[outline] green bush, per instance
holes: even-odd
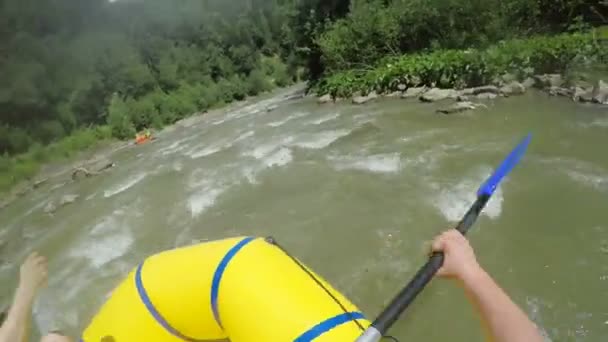
[[[146,128],[154,126],[155,127],[161,127],[162,124],[153,96],[149,94],[138,99],[127,99],[126,104],[127,110],[129,114],[130,121],[136,131],[140,131]]]
[[[263,71],[257,69],[252,71],[248,77],[246,81],[247,86],[248,90],[247,91],[247,95],[254,96],[260,93],[266,92],[272,88],[272,86]]]
[[[484,49],[452,50],[438,50],[430,53],[410,54],[383,60],[382,64],[369,70],[351,70],[337,73],[322,80],[316,87],[316,91],[321,94],[329,94],[339,97],[347,97],[358,91],[366,93],[373,90],[383,92],[395,90],[400,83],[409,86],[423,85],[447,88],[457,88],[487,84],[500,75],[510,73],[522,78],[535,73],[565,72],[579,58],[587,59],[605,55],[608,47],[595,41],[590,34],[575,33],[552,36],[539,36],[527,39],[516,39],[502,42]]]
[[[114,94],[110,102],[108,110],[107,123],[111,128],[113,136],[120,139],[128,139],[133,137],[136,132],[134,125],[132,123],[127,104],[116,94]]]

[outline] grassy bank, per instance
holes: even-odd
[[[498,77],[509,73],[520,79],[536,74],[549,73],[565,73],[575,66],[605,64],[608,59],[608,43],[599,34],[599,30],[586,33],[563,34],[552,36],[539,36],[523,39],[515,39],[501,42],[484,49],[451,50],[447,49],[386,58],[374,68],[364,70],[358,69],[339,72],[323,78],[315,87],[317,94],[330,94],[334,97],[348,97],[356,92],[367,93],[371,91],[386,92],[397,90],[400,84],[410,87],[423,85],[444,88],[460,88],[488,84]]]
[[[200,112],[223,107],[238,100],[242,100],[249,96],[255,96],[294,83],[283,72],[284,65],[275,60],[274,68],[263,74],[255,76],[251,81],[230,84],[226,83],[222,89],[215,85],[184,86],[171,93],[154,92],[136,100],[132,99],[124,100],[117,97],[113,98],[108,109],[108,124],[75,130],[73,133],[47,145],[35,144],[30,146],[27,152],[16,155],[0,155],[0,194],[7,193],[19,184],[33,181],[45,164],[61,162],[74,157],[80,153],[115,141],[132,139],[138,128],[151,127],[159,129]]]
[[[0,193],[6,192],[19,183],[33,179],[37,175],[44,164],[51,162],[59,162],[75,156],[82,151],[96,147],[109,142],[113,139],[110,126],[99,126],[95,127],[77,130],[71,135],[45,146],[38,144],[34,145],[25,153],[15,156],[0,156]]]

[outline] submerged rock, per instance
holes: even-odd
[[[79,195],[71,194],[67,194],[69,195],[65,195],[60,199],[59,203],[59,207],[62,207],[66,205],[74,203],[80,196]]]
[[[451,105],[447,107],[440,109],[437,110],[438,113],[446,114],[452,114],[461,112],[469,110],[473,110],[480,107],[485,107],[485,106],[481,104],[477,104],[469,101],[461,101],[463,102],[458,102]]]
[[[59,209],[70,204],[74,203],[81,196],[73,194],[69,194],[61,197],[61,199],[57,202],[50,202],[44,207],[43,212],[49,214],[53,214]]]
[[[365,96],[357,96],[352,99],[352,103],[357,104],[364,104],[373,100],[377,99],[378,97],[377,93],[374,90],[367,95]]]
[[[277,109],[278,107],[278,105],[271,105],[267,107],[266,108],[266,112],[271,112]]]
[[[423,86],[424,87],[414,87],[408,88],[402,93],[401,98],[414,98],[418,97],[428,90],[427,89],[427,88]]]
[[[442,100],[447,99],[456,99],[460,94],[459,92],[453,89],[448,89],[432,88],[418,98],[423,102],[433,102]]]

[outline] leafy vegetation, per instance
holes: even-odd
[[[533,68],[537,71],[567,65],[578,47],[591,57],[598,52],[586,36],[576,34],[518,40],[531,35],[548,35],[583,31],[606,22],[606,3],[598,0],[206,0],[53,0],[2,0],[0,6],[0,126],[0,189],[33,175],[41,162],[67,155],[94,144],[91,139],[130,139],[139,130],[173,123],[189,115],[289,84],[298,79],[307,78],[320,90],[343,96],[357,90],[390,89],[398,82],[416,83],[403,75],[418,76],[422,83],[452,86],[481,83],[497,74],[519,68]]]
[[[370,68],[388,56],[398,56],[403,54],[442,49],[483,48],[503,40],[528,37],[532,35],[554,34],[569,31],[582,31],[594,25],[606,24],[608,5],[600,1],[580,0],[394,0],[352,0],[348,15],[336,21],[315,37],[314,41],[321,53],[321,61],[325,74],[331,74],[337,71]]]
[[[386,59],[375,68],[368,70],[349,70],[331,75],[317,85],[317,92],[338,97],[347,97],[356,92],[366,93],[373,90],[383,92],[396,90],[399,84],[409,86],[435,86],[443,88],[459,88],[489,84],[496,78],[506,74],[512,74],[520,79],[537,74],[567,71],[573,64],[588,63],[601,63],[608,60],[608,46],[595,39],[593,34],[586,33],[576,33],[551,36],[540,36],[523,39],[515,39],[501,42],[483,49],[450,50],[444,49],[427,53],[411,54]]]

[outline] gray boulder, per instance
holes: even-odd
[[[476,95],[476,98],[482,100],[490,100],[494,99],[498,97],[498,95],[494,93],[481,93]]]
[[[536,86],[541,88],[552,87],[560,87],[564,84],[564,80],[561,74],[544,74],[542,75],[535,75],[534,78],[536,82]]]
[[[464,111],[473,110],[480,107],[485,107],[484,105],[480,104],[473,103],[468,101],[464,101],[462,102],[458,102],[444,108],[438,109],[437,112],[443,114],[450,114],[459,113]]]
[[[524,94],[526,89],[522,84],[516,81],[513,81],[508,84],[500,88],[500,94],[507,96]]]
[[[396,91],[389,93],[383,96],[388,97],[399,97],[403,94],[402,93],[401,91]]]
[[[470,97],[466,95],[461,95],[457,96],[456,100],[459,102],[463,102],[470,101]]]
[[[407,88],[407,90],[406,91],[402,93],[401,98],[414,98],[418,97],[428,90],[427,89],[427,88],[423,86],[424,87],[415,87]]]
[[[572,98],[574,101],[581,102],[591,102],[593,99],[592,93],[592,89],[586,89],[578,86],[574,88],[574,92]]]
[[[369,95],[363,96],[356,96],[352,99],[352,103],[360,105],[369,102],[378,98],[377,92],[373,91],[368,94]]]
[[[402,92],[406,90],[407,88],[408,87],[404,84],[398,84],[397,89]]]
[[[548,90],[550,95],[555,96],[573,97],[573,90],[556,86],[551,86]]]
[[[485,93],[498,94],[500,93],[500,89],[498,87],[491,85],[486,85],[488,86],[484,86],[469,88],[467,88],[462,91],[462,95],[477,95]]]
[[[527,89],[533,87],[536,83],[535,79],[531,77],[527,77],[522,83],[523,86]]]
[[[592,102],[600,104],[608,104],[608,83],[606,83],[601,80],[599,80],[594,87],[592,93]]]
[[[411,85],[416,86],[421,84],[422,83],[422,79],[421,81],[420,77],[413,75],[415,76],[409,76],[408,78],[410,86]]]
[[[419,97],[420,101],[425,102],[433,102],[442,100],[447,99],[456,99],[460,94],[459,92],[453,89],[448,89],[432,88],[424,93]]]
[[[332,98],[330,94],[326,94],[321,96],[317,99],[317,101],[319,104],[323,104],[332,102]]]

